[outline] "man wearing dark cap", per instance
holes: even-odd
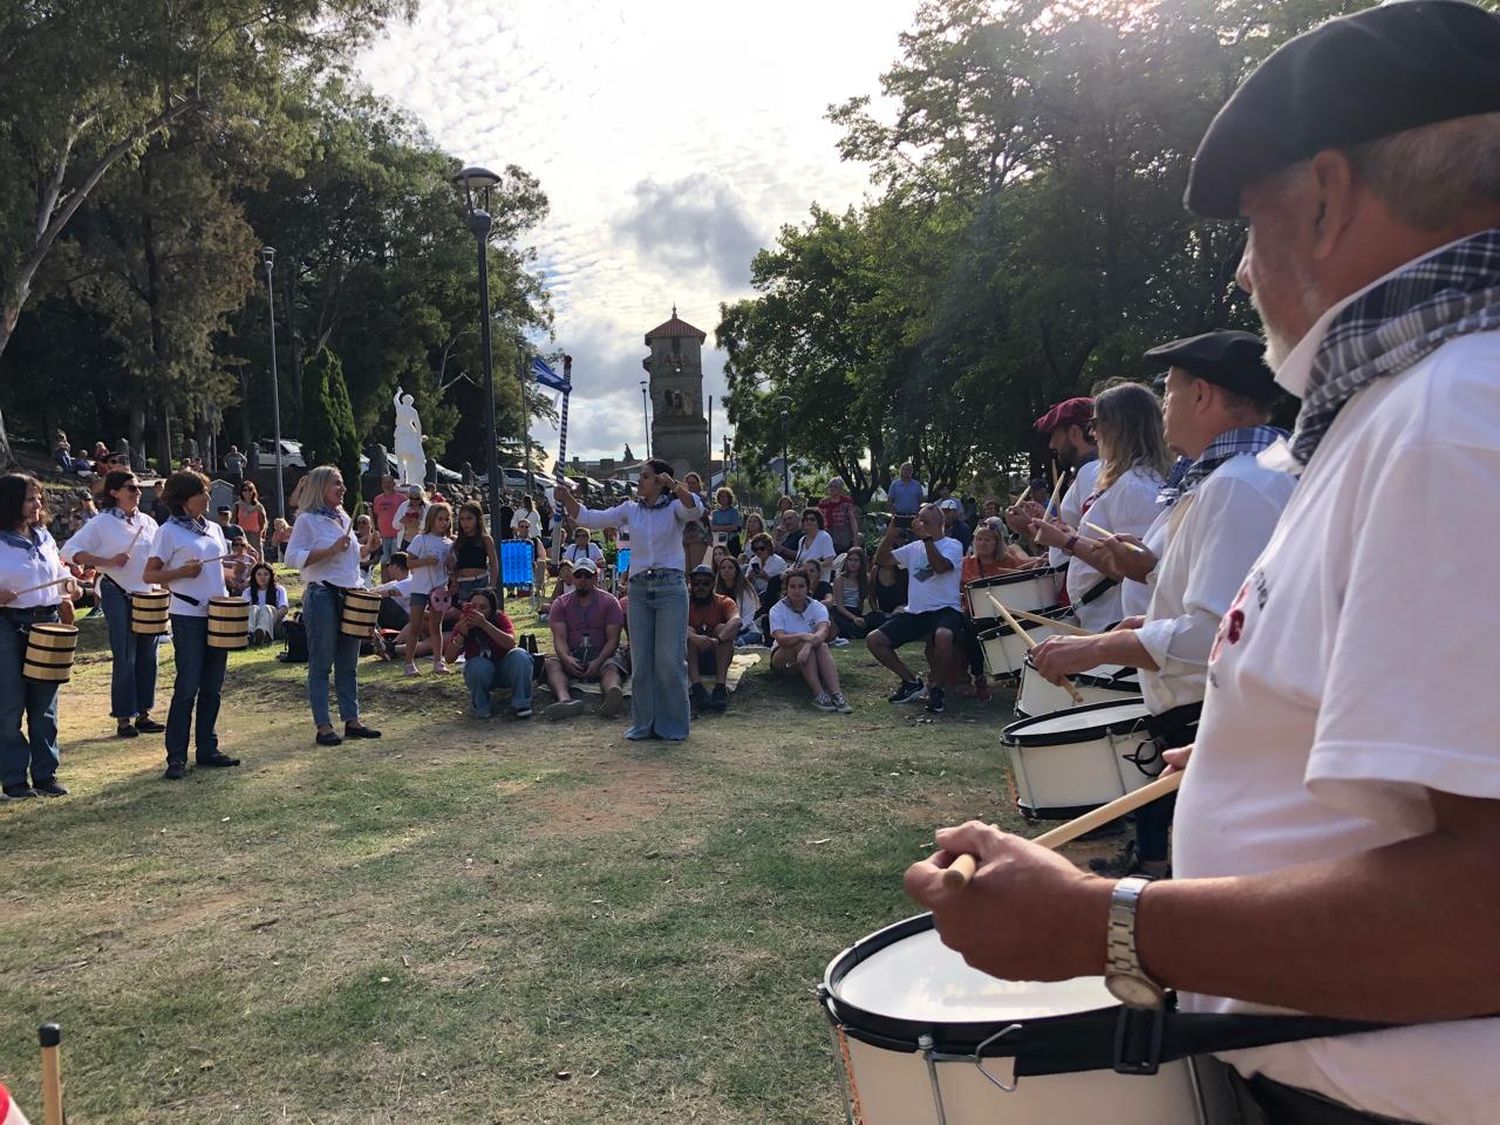
[[[1038,671],[1053,681],[1106,664],[1140,668],[1143,696],[1151,715],[1150,732],[1163,749],[1192,744],[1207,683],[1207,666],[1218,625],[1271,534],[1296,482],[1289,473],[1260,466],[1255,455],[1285,434],[1267,424],[1277,392],[1271,373],[1262,360],[1263,342],[1251,333],[1222,331],[1165,344],[1146,353],[1146,358],[1169,364],[1163,410],[1167,444],[1192,463],[1179,486],[1162,493],[1162,512],[1142,542],[1113,537],[1100,541],[1081,538],[1074,550],[1102,571],[1145,593],[1148,607],[1142,617],[1128,618],[1119,629],[1089,637],[1052,636],[1031,654]],[[1169,870],[1168,836],[1174,801],[1170,795],[1138,811],[1137,838],[1119,858],[1092,864],[1099,874],[1165,876]]]
[[[1018,981],[1100,974],[1128,1005],[1151,1010],[1165,987],[1196,1013],[1278,1009],[1413,1026],[1220,1052],[1272,1122],[1411,1122],[1470,1125],[1496,1120],[1500,1086],[1500,757],[1495,698],[1473,656],[1500,628],[1493,586],[1500,452],[1500,16],[1453,0],[1409,0],[1339,18],[1282,46],[1240,88],[1211,125],[1194,162],[1187,198],[1194,211],[1251,223],[1238,278],[1260,310],[1278,383],[1303,401],[1284,461],[1302,472],[1294,497],[1221,624],[1209,662],[1206,701],[1174,820],[1173,881],[1102,880],[1027,842],[975,823],[937,834],[943,852],[908,871],[908,891],[933,909],[944,939],[982,969]],[[977,878],[966,890],[943,890],[941,868],[955,851],[980,856]]]
[[[727,685],[728,671],[734,655],[735,644],[742,622],[738,607],[733,599],[714,591],[715,576],[712,566],[699,563],[689,575],[689,600],[687,624],[687,656],[690,701],[696,714],[706,710],[722,712],[728,707]],[[704,687],[704,676],[712,677],[713,685],[711,691]]]
[[[1064,523],[1072,527],[1080,526],[1085,501],[1093,492],[1100,468],[1096,443],[1091,430],[1093,415],[1093,399],[1086,397],[1074,397],[1055,404],[1035,422],[1035,430],[1048,436],[1048,447],[1056,461],[1059,474],[1072,472],[1073,476],[1058,505]],[[1033,500],[1009,508],[1005,514],[1005,523],[1018,535],[1028,536],[1031,523],[1034,519],[1058,517],[1059,512],[1046,511],[1043,505]],[[1050,566],[1060,567],[1067,563],[1069,556],[1059,548],[1052,548],[1046,557]]]

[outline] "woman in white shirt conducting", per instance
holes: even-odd
[[[1155,520],[1158,510],[1156,500],[1172,458],[1166,446],[1160,401],[1148,387],[1135,383],[1120,383],[1095,396],[1093,426],[1098,445],[1100,468],[1093,492],[1084,500],[1082,520],[1104,530],[1090,528],[1083,532],[1064,523],[1035,520],[1031,526],[1035,542],[1062,549],[1069,557],[1066,589],[1081,626],[1094,633],[1107,629],[1123,619],[1120,585],[1100,572],[1090,561],[1098,545],[1084,536],[1109,533],[1142,537]]]
[[[0,478],[0,779],[6,799],[67,795],[67,790],[55,780],[61,754],[57,744],[57,683],[28,680],[23,675],[23,661],[29,627],[34,623],[59,622],[59,604],[68,594],[67,574],[54,541],[42,522],[42,490],[37,480],[27,475],[9,472]]]
[[[340,625],[346,591],[361,587],[360,562],[361,546],[354,533],[352,522],[342,506],[346,486],[338,468],[323,464],[307,473],[300,508],[286,552],[286,563],[299,570],[304,583],[302,619],[306,629],[308,651],[307,696],[316,728],[315,742],[326,747],[340,745],[344,738],[379,739],[380,732],[364,725],[360,718],[357,684],[357,667],[361,637],[342,634]],[[329,676],[331,668],[344,732],[342,738],[333,728],[329,705]]]
[[[196,765],[206,769],[238,766],[241,760],[219,752],[216,727],[227,663],[227,651],[207,645],[209,600],[227,595],[222,557],[227,553],[227,543],[219,525],[205,518],[210,500],[208,477],[191,470],[179,470],[166,479],[161,496],[172,517],[159,528],[142,575],[146,584],[166,586],[171,592],[170,613],[176,678],[165,731],[167,769],[164,778],[175,781],[185,776],[189,738],[196,710]]]
[[[118,738],[165,732],[165,726],[152,718],[157,684],[159,634],[140,635],[131,631],[131,594],[153,589],[144,579],[144,569],[160,526],[140,508],[141,487],[133,471],[114,470],[106,475],[99,499],[101,511],[66,542],[62,551],[65,562],[98,569],[101,606],[105,616],[112,656],[111,677],[111,714],[116,720]]]
[[[652,458],[641,467],[638,498],[604,510],[582,508],[568,487],[560,483],[554,495],[572,520],[588,529],[612,526],[629,530],[631,551],[628,623],[633,664],[632,723],[625,736],[632,740],[660,739],[678,741],[688,737],[690,721],[686,659],[688,595],[684,570],[683,525],[704,515],[690,489],[672,478],[670,463]]]

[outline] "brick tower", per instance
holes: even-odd
[[[649,391],[652,405],[651,454],[672,464],[675,477],[679,479],[688,471],[698,471],[707,481],[709,473],[708,424],[703,409],[701,349],[706,341],[706,333],[679,319],[674,304],[671,318],[644,335],[651,354],[641,362],[649,377]]]

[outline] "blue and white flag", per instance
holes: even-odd
[[[571,392],[571,385],[549,365],[546,361],[539,357],[532,357],[532,373],[539,384],[548,388],[566,393]]]

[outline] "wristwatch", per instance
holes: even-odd
[[[1138,955],[1136,943],[1136,924],[1138,903],[1145,888],[1152,880],[1136,876],[1120,879],[1113,888],[1108,918],[1105,983],[1110,993],[1128,1007],[1146,1009],[1159,1009],[1164,1005],[1165,991],[1145,973]]]

